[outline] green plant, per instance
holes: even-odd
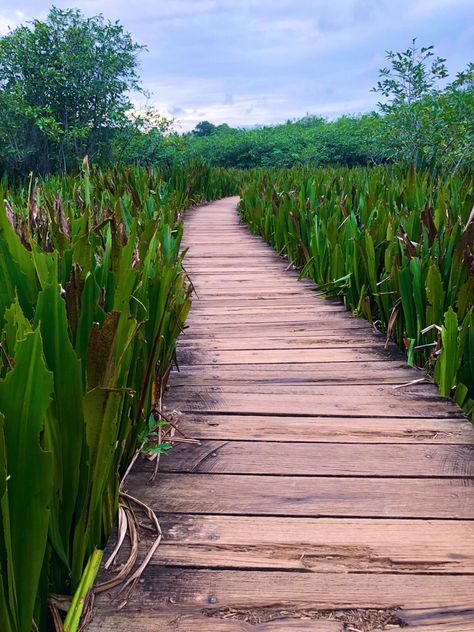
[[[473,351],[474,321],[474,183],[471,175],[435,179],[427,172],[416,172],[413,167],[386,166],[373,168],[342,168],[274,170],[255,170],[244,184],[240,209],[243,217],[254,232],[259,233],[278,251],[284,252],[293,263],[330,295],[340,297],[354,314],[375,322],[407,352],[409,361],[432,370],[443,395],[451,395],[472,415],[474,395]]]
[[[0,624],[4,632],[30,632],[32,628],[48,629],[48,593],[76,594],[66,626],[72,630],[79,619],[83,594],[117,514],[120,479],[141,443],[147,438],[147,419],[160,403],[178,338],[190,307],[190,288],[180,252],[183,210],[191,204],[234,191],[236,182],[226,173],[197,164],[160,171],[137,169],[90,172],[86,160],[80,177],[54,177],[11,187],[6,179],[1,182],[0,227],[0,522]]]

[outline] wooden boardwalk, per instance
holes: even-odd
[[[396,348],[384,349],[384,340],[367,322],[351,318],[340,304],[317,297],[310,281],[298,282],[296,274],[271,249],[239,223],[235,197],[189,211],[186,226],[187,265],[197,292],[188,327],[179,344],[180,372],[172,374],[166,409],[180,412],[180,429],[201,441],[200,445],[181,444],[162,460],[155,484],[147,483],[152,466],[141,464],[129,477],[128,489],[158,512],[165,539],[123,611],[104,594],[96,600],[97,614],[89,630],[96,632],[162,631],[197,632],[332,632],[398,629],[403,619],[417,632],[474,632],[474,430],[454,403],[438,396],[436,387],[429,383],[405,386],[424,375],[408,366]]]

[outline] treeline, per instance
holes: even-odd
[[[210,164],[228,167],[289,167],[297,165],[321,166],[326,165],[364,166],[389,162],[402,162],[435,173],[442,172],[451,174],[474,163],[474,62],[450,82],[445,59],[434,56],[433,47],[418,47],[414,39],[411,46],[403,52],[387,52],[387,67],[380,70],[379,80],[373,90],[380,95],[379,112],[356,116],[343,116],[332,122],[316,116],[309,116],[297,121],[289,121],[285,124],[248,130],[230,128],[226,125],[215,126],[207,121],[200,122],[193,132],[185,137],[185,155],[204,157]]]
[[[199,124],[194,131],[185,135],[181,154],[186,157],[201,157],[214,166],[246,168],[261,167],[290,167],[296,165],[319,165],[342,164],[349,166],[375,164],[388,160],[388,151],[378,139],[381,125],[381,117],[375,113],[356,117],[344,116],[331,123],[318,116],[307,116],[297,121],[288,121],[284,124],[253,129],[236,129],[225,125],[215,126],[206,121]]]
[[[173,123],[151,108],[137,113],[130,99],[131,92],[147,94],[140,83],[138,55],[144,47],[136,43],[118,22],[111,23],[100,16],[85,19],[79,11],[52,8],[47,18],[21,26],[0,38],[0,170],[26,175],[31,171],[41,174],[73,171],[87,153],[93,163],[105,168],[118,165],[159,166],[201,158],[214,166],[242,168],[341,165],[352,166],[399,162],[435,172],[454,173],[474,163],[474,63],[449,82],[445,60],[434,56],[432,47],[418,48],[415,40],[406,51],[387,54],[388,67],[380,70],[380,78],[374,90],[382,97],[377,112],[355,116],[343,116],[332,122],[313,115],[278,125],[247,129],[201,121],[192,132],[181,134],[174,130]]]

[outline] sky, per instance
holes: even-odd
[[[174,117],[178,131],[192,129],[201,119],[243,127],[276,123],[312,114],[332,119],[343,114],[355,114],[374,110],[379,97],[371,91],[378,78],[378,69],[385,65],[386,50],[405,50],[415,36],[420,45],[434,45],[436,53],[446,58],[452,77],[474,59],[474,0],[139,0],[55,0],[58,8],[78,8],[87,16],[101,14],[111,20],[119,20],[139,44],[147,44],[148,50],[140,54],[141,73],[144,87],[151,93],[150,101],[162,114]],[[0,34],[33,18],[45,18],[51,3],[43,0],[0,0]],[[136,108],[143,106],[142,99],[135,97]]]

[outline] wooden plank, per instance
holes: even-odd
[[[219,439],[279,441],[365,443],[415,443],[470,444],[474,443],[474,429],[471,423],[465,419],[455,418],[407,418],[385,417],[372,418],[367,416],[353,417],[288,417],[253,415],[206,414],[192,412],[178,415],[180,429],[188,435],[201,439]]]
[[[203,440],[200,445],[178,444],[162,462],[160,470],[168,472],[182,472],[232,474],[275,474],[325,476],[438,477],[474,477],[474,445],[445,445],[431,446],[387,444],[383,445],[279,442],[251,442]]]
[[[332,384],[321,384],[309,385],[296,383],[286,384],[260,384],[242,385],[237,382],[226,385],[218,384],[202,387],[189,386],[189,388],[178,387],[172,388],[172,396],[178,398],[182,395],[190,399],[201,397],[203,402],[207,402],[208,398],[217,399],[232,398],[233,395],[246,396],[250,399],[265,395],[278,395],[283,402],[288,398],[303,397],[309,400],[329,396],[334,398],[339,394],[343,397],[354,397],[369,398],[382,396],[386,398],[402,400],[418,399],[422,400],[434,398],[453,403],[451,399],[440,397],[437,385],[431,382],[408,383],[400,388],[384,384],[369,384],[362,387],[350,385]],[[211,366],[207,371],[213,371]]]
[[[236,327],[232,324],[226,323],[216,323],[212,325],[212,328],[192,319],[188,321],[183,333],[186,338],[191,337],[218,337],[224,335],[228,337],[260,337],[280,335],[286,333],[289,337],[296,336],[299,334],[308,335],[315,332],[321,333],[334,331],[334,325],[329,321],[320,321],[310,320],[293,322],[263,323],[248,323],[243,327]],[[372,330],[371,326],[365,321],[353,319],[349,320],[345,319],[337,329],[343,337],[347,332],[356,330],[368,332]]]
[[[224,278],[214,275],[193,275],[192,279],[194,287],[201,287],[203,290],[215,288],[231,289],[240,289],[242,294],[243,300],[247,289],[251,289],[260,290],[264,286],[266,290],[270,288],[281,289],[292,289],[297,288],[302,290],[297,300],[308,298],[309,299],[313,298],[313,305],[317,308],[318,306],[326,304],[338,306],[342,309],[345,309],[341,302],[333,299],[321,300],[315,300],[321,297],[314,295],[315,288],[313,284],[307,280],[298,280],[294,278],[285,277],[284,272],[279,274],[273,273],[271,276],[273,282],[268,283],[268,274],[264,275],[255,275],[251,278],[246,278],[241,275],[232,276],[228,275]],[[196,301],[197,308],[200,304],[199,297]]]
[[[227,292],[234,291],[239,294],[241,299],[245,298],[248,292],[260,292],[263,286],[266,292],[273,291],[283,294],[288,293],[293,294],[295,289],[299,289],[294,280],[290,280],[285,282],[276,278],[272,284],[263,283],[258,278],[251,281],[241,281],[228,279],[223,283],[221,279],[216,280],[212,277],[209,279],[196,279],[192,277],[194,287],[196,291],[197,297],[195,300],[198,308],[200,305],[200,296],[221,291]],[[343,305],[339,302],[319,299],[319,297],[314,295],[314,287],[299,282],[300,290],[295,298],[295,304],[301,299],[313,299],[313,305],[307,305],[308,308],[312,307],[316,310],[330,306],[342,312],[346,311]]]
[[[204,350],[261,350],[274,349],[278,350],[287,349],[326,348],[349,347],[353,348],[368,347],[373,347],[381,342],[377,334],[363,332],[358,335],[330,334],[315,336],[296,336],[292,338],[286,336],[261,338],[259,339],[243,337],[228,338],[224,336],[219,338],[194,338],[188,339],[185,335],[179,345],[180,349],[191,349],[195,351]]]
[[[201,316],[208,315],[256,313],[256,310],[261,310],[262,313],[268,313],[280,311],[287,311],[291,321],[293,316],[299,318],[301,314],[306,312],[308,315],[308,322],[311,322],[312,317],[322,311],[329,311],[328,308],[337,313],[345,314],[345,311],[337,306],[326,305],[320,310],[320,306],[315,305],[308,301],[303,299],[295,304],[295,300],[292,295],[288,296],[273,297],[260,299],[255,294],[253,298],[243,299],[238,295],[222,298],[214,298],[216,297],[203,298],[198,308],[193,310],[190,322],[198,325]]]
[[[248,246],[240,245],[236,248],[218,248],[219,244],[214,243],[203,242],[199,244],[190,244],[189,251],[185,258],[192,262],[196,258],[201,261],[212,260],[216,266],[222,261],[241,261],[243,256],[244,259],[251,257],[257,266],[261,262],[271,262],[275,261],[273,253],[262,250],[259,244],[253,244]],[[185,242],[182,247],[187,247]]]
[[[269,276],[273,278],[284,279],[287,283],[289,279],[308,284],[308,278],[301,278],[296,270],[287,269],[286,265],[277,263],[258,266],[258,268],[240,265],[232,265],[218,269],[211,267],[204,267],[194,262],[191,272],[193,278],[209,280],[216,279],[221,279],[221,284],[225,284],[227,280],[232,279],[246,280],[247,281],[259,279],[263,282],[267,281]]]
[[[303,382],[306,377],[312,377],[317,380],[324,377],[325,373],[343,381],[347,378],[356,379],[363,379],[366,372],[370,372],[375,381],[377,375],[388,377],[393,372],[397,376],[409,378],[405,382],[419,379],[427,376],[423,370],[408,366],[404,360],[390,358],[359,363],[349,362],[322,362],[300,363],[296,362],[282,363],[254,363],[246,365],[237,364],[219,365],[194,365],[181,363],[171,371],[173,375],[179,376],[179,374],[192,376],[197,375],[213,375],[216,380],[215,385],[219,384],[220,379],[233,379],[237,382],[243,379],[254,379],[270,377],[275,377],[282,380],[286,379],[298,381],[299,376]]]
[[[228,271],[232,274],[239,272],[246,274],[253,273],[261,273],[268,271],[286,272],[290,277],[299,278],[299,271],[286,260],[277,258],[270,261],[265,261],[256,266],[253,261],[249,262],[244,259],[239,261],[222,259],[218,268],[211,260],[204,261],[194,257],[190,266],[188,262],[187,269],[191,269],[195,272],[207,274],[220,274],[225,275]],[[186,257],[187,262],[189,257]]]
[[[362,349],[346,347],[342,348],[335,347],[331,348],[319,348],[296,350],[292,354],[291,350],[283,349],[243,350],[239,349],[227,351],[209,351],[204,349],[194,350],[183,347],[178,349],[178,356],[180,363],[200,365],[212,364],[227,365],[243,365],[255,363],[263,364],[288,363],[349,362],[357,362],[379,361],[383,359],[400,359],[399,351],[375,346],[367,349]]]
[[[401,479],[369,478],[304,477],[253,475],[176,474],[162,472],[156,485],[149,485],[146,478],[134,473],[130,475],[128,487],[155,510],[165,513],[208,513],[236,515],[259,515],[325,517],[445,518],[474,519],[474,482],[471,478],[449,479],[427,479],[405,478]]]
[[[230,301],[236,299],[242,299],[244,295],[257,300],[271,299],[275,300],[284,299],[297,299],[300,295],[297,289],[290,290],[274,289],[249,289],[243,294],[241,291],[228,288],[212,288],[207,290],[199,289],[199,300]],[[311,323],[315,315],[312,311],[310,321]],[[347,315],[342,309],[340,314],[346,317]],[[190,318],[192,322],[194,317],[191,312]],[[196,300],[195,295],[190,298]],[[303,320],[301,317],[299,320]]]
[[[221,286],[226,286],[230,283],[239,284],[253,283],[257,282],[266,285],[277,285],[281,283],[286,286],[290,286],[305,287],[312,290],[316,289],[314,283],[309,279],[305,277],[300,277],[296,271],[289,273],[285,267],[277,266],[273,266],[272,274],[268,274],[268,269],[262,269],[259,267],[247,272],[236,269],[235,266],[227,268],[227,272],[224,277],[218,269],[214,269],[206,271],[196,270],[195,266],[191,266],[193,282],[205,284],[211,284]],[[328,297],[325,302],[333,302],[342,305],[341,300]]]
[[[300,306],[314,307],[315,303],[317,304],[320,302],[314,300],[320,295],[315,293],[310,296],[300,296],[296,299],[290,297],[272,298],[263,299],[245,295],[241,296],[235,296],[228,298],[198,298],[194,297],[193,304],[193,313],[198,312],[203,307],[207,307],[211,306],[218,307],[248,306],[277,307],[289,307],[297,309]],[[334,302],[325,301],[325,303],[338,305],[338,301]],[[263,276],[268,276],[268,271]],[[196,277],[193,273],[193,279]]]
[[[473,586],[465,577],[453,575],[421,575],[350,573],[313,573],[200,570],[161,568],[150,565],[144,576],[144,581],[130,596],[127,607],[128,612],[139,611],[143,614],[151,614],[158,607],[168,607],[171,603],[179,613],[181,608],[254,608],[276,606],[320,609],[318,610],[361,608],[415,608],[422,602],[426,611],[433,611],[465,608],[471,610],[474,606]],[[99,595],[97,600],[103,612],[115,612],[117,607],[107,596]]]
[[[225,568],[253,568],[320,572],[429,573],[440,574],[464,573],[472,575],[474,571],[474,521],[446,521],[367,519],[344,519],[201,515],[185,514],[158,514],[163,534],[163,542],[150,563],[159,565]]]
[[[400,617],[407,625],[409,629],[418,632],[472,632],[474,629],[474,610],[470,608],[464,610],[460,608],[453,607],[445,611],[442,609],[433,612],[431,609],[406,610],[400,613]]]
[[[170,377],[170,385],[194,386],[198,384],[203,385],[262,384],[381,384],[401,385],[422,378],[426,375],[421,371],[409,367],[405,364],[386,360],[363,363],[343,363],[281,364],[247,365],[246,370],[242,371],[241,366],[229,365],[222,366],[210,365],[200,365],[196,366],[180,364],[179,369],[171,372]]]
[[[271,301],[275,304],[265,305],[254,305],[262,301],[254,300],[252,305],[234,305],[235,301],[222,301],[220,305],[201,305],[193,311],[193,320],[199,321],[202,317],[227,315],[232,316],[236,315],[243,316],[247,316],[257,314],[270,314],[276,312],[275,305],[279,300]],[[290,321],[294,317],[299,318],[303,315],[307,315],[309,318],[322,312],[341,313],[345,313],[345,309],[341,306],[328,304],[318,305],[320,304],[313,305],[304,302],[291,305],[290,304],[279,306],[281,311],[285,311]],[[200,288],[196,288],[198,292]]]
[[[275,621],[255,625],[236,618],[213,617],[205,616],[199,612],[191,613],[182,610],[171,612],[155,612],[151,614],[144,614],[123,610],[119,613],[113,611],[103,614],[102,609],[87,629],[90,632],[129,632],[133,630],[140,632],[280,632],[307,632],[312,629],[316,632],[344,632],[344,627],[342,623],[334,621],[320,619],[316,622],[317,628],[313,628],[313,623],[307,620],[289,619],[281,617]],[[461,629],[455,632],[464,632]],[[443,629],[438,632],[445,632]]]
[[[211,413],[236,413],[244,415],[314,416],[356,416],[360,415],[378,417],[435,417],[444,418],[463,417],[462,413],[452,400],[433,395],[425,396],[419,394],[399,393],[395,391],[391,396],[387,393],[377,393],[369,395],[361,392],[364,387],[343,386],[346,392],[333,393],[329,390],[335,385],[317,386],[318,391],[312,395],[301,393],[301,397],[274,394],[272,398],[269,394],[222,392],[207,395],[202,388],[197,388],[191,393],[189,388],[180,393],[177,387],[173,389],[172,399],[167,399],[166,409],[176,409],[183,412],[197,411]],[[326,393],[322,392],[323,387],[327,389]]]
[[[276,265],[272,259],[259,258],[256,254],[248,254],[248,259],[256,261],[256,267],[250,272],[242,269],[239,258],[233,257],[218,260],[208,259],[206,263],[202,263],[200,257],[196,260],[186,256],[185,267],[195,281],[203,285],[211,284],[225,288],[231,283],[239,287],[242,283],[247,284],[258,281],[260,289],[277,286],[281,283],[284,288],[292,287],[300,292],[300,297],[318,297],[323,298],[323,292],[307,278],[299,276],[296,270],[287,270],[286,261]],[[343,304],[337,299],[328,297],[327,301]],[[222,274],[218,273],[222,270]]]

